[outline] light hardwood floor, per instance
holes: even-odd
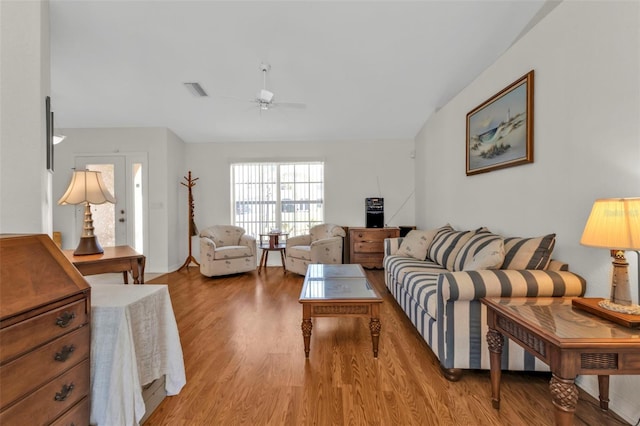
[[[179,395],[166,398],[144,425],[473,425],[553,425],[553,410],[548,391],[548,374],[505,373],[502,377],[501,408],[498,412],[491,407],[489,373],[468,371],[459,382],[452,383],[443,378],[436,359],[386,289],[382,271],[366,271],[369,279],[383,297],[379,359],[373,359],[367,318],[314,318],[310,358],[305,360],[303,341],[300,327],[302,312],[298,299],[303,280],[302,276],[283,272],[282,267],[270,267],[260,274],[256,272],[221,278],[206,278],[193,267],[153,279],[150,283],[168,283],[183,347],[187,383]],[[616,425],[625,423],[599,410],[591,397],[581,392],[576,417],[576,425]]]

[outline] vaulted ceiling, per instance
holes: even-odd
[[[120,0],[90,1],[50,0],[52,102],[59,128],[110,127],[168,127],[187,143],[242,141],[303,141],[412,139],[430,115],[459,92],[492,63],[525,31],[558,3],[543,0],[395,1],[203,1],[124,1]],[[254,101],[263,84],[262,62],[270,65],[265,84],[276,102],[305,103],[304,109],[282,105],[262,111]],[[198,82],[209,96],[196,97],[186,89],[184,82]]]

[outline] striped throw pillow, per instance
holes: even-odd
[[[502,264],[504,260],[504,247],[503,238],[486,230],[486,228],[481,228],[469,239],[459,252],[454,263],[454,267],[453,271],[486,269],[498,269]]]
[[[517,237],[505,238],[504,242],[505,254],[505,259],[500,269],[511,269],[520,270],[533,269],[542,270],[546,269],[550,261],[552,252],[554,247],[556,234],[554,233],[535,238],[523,238]]]
[[[430,247],[429,246],[428,258],[450,271],[453,271],[455,261],[459,252],[462,248],[476,232],[475,230],[471,231],[456,231],[451,228],[447,229],[444,228],[437,233]]]

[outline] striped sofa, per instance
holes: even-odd
[[[384,265],[386,286],[438,359],[444,376],[451,381],[459,381],[463,369],[489,369],[489,353],[485,337],[487,332],[486,317],[486,308],[479,300],[484,297],[507,297],[580,296],[584,294],[586,285],[585,279],[568,271],[568,265],[550,258],[555,240],[554,234],[539,239],[503,238],[484,229],[464,232],[454,231],[449,227],[444,238],[433,237],[442,229],[434,231],[420,242],[429,245],[425,259],[421,259],[423,251],[416,257],[415,246],[413,252],[402,249],[403,238],[386,239]],[[514,343],[505,338],[502,359],[502,370],[529,370],[548,371],[548,367]],[[478,260],[476,255],[490,241],[503,249],[492,252],[502,255],[498,261],[493,260],[493,269],[466,270],[472,258]],[[542,248],[531,245],[541,245],[544,240],[547,244]],[[527,252],[523,264],[522,252]]]

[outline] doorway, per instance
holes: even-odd
[[[92,216],[94,223],[95,232],[102,247],[125,245],[133,247],[136,251],[143,254],[146,246],[146,226],[145,222],[146,212],[146,158],[140,154],[126,154],[122,155],[77,156],[75,160],[76,169],[87,169],[101,172],[105,185],[116,199],[116,204],[106,203],[99,205],[91,205]],[[75,209],[76,229],[81,229],[84,219],[84,207],[80,205]]]

